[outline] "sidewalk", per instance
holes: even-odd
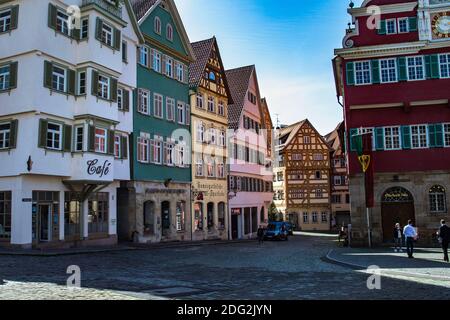
[[[445,286],[450,288],[450,263],[443,262],[443,254],[441,250],[428,248],[415,248],[414,260],[407,257],[406,251],[402,253],[395,253],[393,249],[389,248],[377,248],[373,249],[355,248],[337,248],[329,251],[324,260],[328,262],[333,263],[362,272],[368,272],[367,269],[372,266],[376,266],[380,268],[380,275],[398,278],[412,279],[416,281],[433,282],[433,284]]]

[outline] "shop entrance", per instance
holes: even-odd
[[[51,211],[52,205],[50,204],[38,204],[38,219],[37,228],[38,242],[49,242],[51,239],[51,225],[52,209]]]

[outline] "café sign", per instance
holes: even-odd
[[[96,176],[99,178],[107,177],[110,173],[112,164],[110,161],[106,160],[104,162],[100,162],[99,159],[95,159],[87,161],[87,172],[89,176]]]

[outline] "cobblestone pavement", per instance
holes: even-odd
[[[424,283],[412,278],[405,279],[382,277],[382,290],[367,290],[367,281],[368,275],[339,265],[329,263],[321,260],[329,251],[337,246],[333,238],[308,235],[292,237],[288,242],[266,242],[263,246],[253,242],[223,245],[196,246],[179,248],[166,248],[52,257],[0,256],[0,299],[149,299],[166,298],[207,300],[212,299],[309,299],[450,299],[450,290],[434,283]],[[64,287],[67,279],[66,268],[71,265],[78,265],[82,271],[81,289],[75,290]]]

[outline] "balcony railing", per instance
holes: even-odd
[[[90,5],[95,5],[107,12],[119,18],[122,18],[122,5],[120,2],[116,7],[115,1],[99,0],[82,0],[82,7]]]

